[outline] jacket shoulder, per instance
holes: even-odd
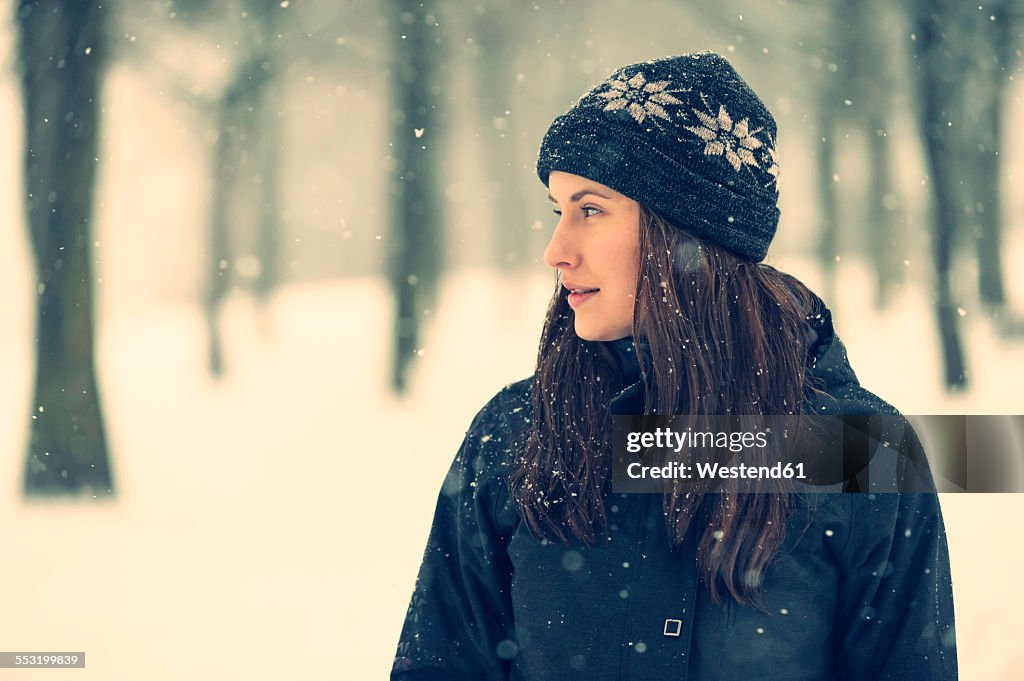
[[[528,426],[530,418],[530,379],[525,379],[505,386],[481,408],[472,421],[443,486],[442,493],[450,495],[467,495],[483,505],[497,532],[510,535],[517,521],[507,484],[520,436]]]
[[[481,420],[498,421],[507,418],[514,421],[526,417],[523,413],[529,409],[532,378],[528,377],[504,386],[482,407],[473,422]]]
[[[504,386],[478,411],[467,431],[456,463],[460,463],[471,474],[471,478],[483,483],[485,479],[503,478],[507,474],[513,460],[518,438],[528,426],[530,419],[530,378]]]
[[[843,383],[829,386],[823,391],[812,397],[811,401],[813,413],[820,415],[868,416],[875,415],[883,415],[897,417],[903,416],[893,405],[862,386],[854,379]]]
[[[467,433],[467,437],[472,436],[479,438],[482,445],[493,443],[509,443],[529,425],[531,408],[530,401],[530,387],[532,379],[526,378],[505,386],[486,403],[475,416]]]

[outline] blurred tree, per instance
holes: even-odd
[[[964,105],[964,86],[970,66],[964,52],[971,44],[969,30],[976,7],[956,0],[909,0],[908,7],[914,32],[912,36],[920,103],[919,111],[921,131],[928,171],[933,230],[933,254],[935,270],[936,314],[943,356],[945,385],[952,390],[964,389],[967,384],[967,370],[959,327],[959,308],[952,286],[954,255],[961,226],[964,202],[963,176],[956,173],[963,165],[962,128],[965,124]]]
[[[96,379],[94,349],[92,222],[94,182],[98,158],[99,101],[106,50],[105,28],[109,12],[100,3],[83,0],[21,0],[18,5],[18,46],[22,75],[25,129],[25,184],[28,227],[37,274],[36,373],[29,447],[24,478],[24,494],[31,496],[70,494],[112,495],[113,487]]]
[[[850,31],[846,29],[837,31],[836,40],[829,52],[827,65],[822,84],[818,91],[814,107],[817,117],[817,139],[818,143],[817,170],[814,176],[819,200],[821,224],[817,250],[823,283],[823,296],[834,308],[838,307],[836,280],[839,254],[839,181],[841,177],[837,171],[837,138],[839,134],[839,122],[837,118],[842,112],[841,101],[852,86],[848,61]],[[837,16],[832,19],[838,23],[844,23],[844,16]],[[835,7],[845,7],[841,2]]]
[[[303,85],[349,78],[376,98],[388,83],[379,76],[386,62],[380,42],[384,14],[390,8],[365,3],[341,7],[326,0],[132,0],[118,4],[118,23],[131,38],[116,45],[143,71],[154,90],[187,104],[183,111],[194,115],[188,126],[204,134],[210,145],[210,186],[208,198],[201,299],[208,336],[207,364],[214,377],[225,369],[219,322],[221,304],[227,295],[242,286],[252,290],[264,313],[257,319],[264,334],[269,330],[265,306],[284,275],[281,267],[285,225],[286,185],[284,98],[298,80],[291,78],[300,70],[306,74]],[[345,255],[366,268],[376,243],[347,242]],[[352,148],[367,144],[367,131],[343,124],[334,128],[340,136],[349,135]],[[315,129],[323,127],[322,111],[310,106],[304,123]],[[322,223],[317,231],[329,232]]]
[[[294,14],[290,3],[279,0],[139,0],[118,5],[118,22],[132,38],[117,45],[129,59],[142,63],[148,78],[161,93],[168,92],[192,107],[197,127],[207,128],[212,144],[205,273],[201,298],[208,339],[207,365],[212,376],[221,376],[225,366],[219,319],[224,298],[242,282],[251,287],[263,308],[280,280],[281,207],[281,102],[286,66],[302,57],[323,52],[324,44],[290,40]],[[185,50],[194,61],[173,59]],[[267,316],[262,315],[260,328],[267,333]]]
[[[918,74],[922,87],[941,88],[942,92],[932,94],[926,102],[933,109],[923,125],[926,152],[940,157],[950,166],[931,185],[933,204],[951,213],[935,220],[939,230],[936,249],[937,269],[944,273],[938,283],[940,326],[948,337],[954,319],[948,280],[956,263],[961,235],[973,242],[979,299],[1003,333],[1014,334],[1024,325],[1008,311],[1003,264],[1001,165],[1004,154],[1003,119],[1008,83],[1013,80],[1013,68],[1021,52],[1021,32],[1024,4],[1021,0],[997,0],[984,4],[911,2],[908,8],[921,33],[914,42],[918,50]]]
[[[230,228],[232,220],[232,200],[239,168],[240,141],[238,136],[240,102],[244,100],[248,84],[242,70],[227,87],[218,107],[217,135],[213,158],[212,187],[209,210],[207,255],[209,268],[204,301],[204,309],[208,338],[208,367],[212,376],[219,377],[224,373],[223,345],[219,321],[222,304],[231,287],[231,263]]]
[[[395,302],[394,323],[394,341],[391,378],[392,389],[400,393],[405,390],[409,365],[419,345],[422,319],[435,301],[442,266],[443,224],[439,176],[442,154],[439,107],[444,89],[440,65],[442,42],[434,4],[412,0],[392,0],[395,22],[392,28],[394,35],[392,142],[394,166],[391,188],[392,223],[389,280]]]
[[[1014,21],[1024,4],[1018,0],[992,0],[970,13],[973,37],[970,52],[971,66],[966,99],[968,125],[964,132],[971,138],[966,149],[975,162],[975,171],[965,174],[970,186],[970,195],[965,206],[969,224],[968,232],[975,242],[978,261],[979,295],[982,303],[998,314],[1006,302],[1002,257],[1002,241],[1000,152],[1003,148],[1003,116],[1006,88],[1012,77],[1011,68],[1020,45]]]
[[[218,319],[223,301],[231,289],[233,256],[230,236],[232,223],[238,219],[234,209],[239,201],[251,200],[256,208],[253,216],[256,247],[254,286],[258,300],[264,305],[278,282],[279,221],[280,209],[279,145],[280,61],[275,49],[279,13],[287,7],[276,0],[245,0],[240,7],[244,20],[244,39],[239,49],[243,56],[238,60],[217,106],[217,139],[215,147],[209,225],[209,269],[204,307],[207,322],[209,369],[214,377],[223,373],[223,349]]]
[[[854,86],[850,93],[851,107],[864,131],[868,154],[868,189],[866,199],[866,214],[867,254],[875,275],[875,307],[880,310],[888,305],[895,287],[903,283],[905,272],[903,265],[906,249],[899,189],[893,171],[893,146],[890,142],[895,108],[893,93],[896,75],[892,66],[898,61],[896,51],[890,41],[898,38],[891,28],[898,18],[887,0],[844,0],[848,10],[850,41],[849,57],[854,78]]]
[[[507,273],[531,260],[529,222],[523,196],[523,174],[518,159],[520,148],[515,132],[518,116],[513,114],[516,82],[515,62],[524,13],[522,5],[514,0],[494,0],[476,7],[471,28],[473,36],[474,58],[472,63],[476,82],[477,105],[473,108],[479,117],[477,124],[480,131],[481,150],[488,179],[488,197],[492,212],[492,230],[494,234],[495,259],[501,271]]]
[[[824,31],[817,23],[807,40],[822,61],[821,78],[814,97],[818,123],[818,170],[816,174],[821,220],[818,254],[826,299],[837,305],[837,264],[843,249],[841,243],[842,221],[840,206],[851,185],[843,182],[840,161],[850,130],[861,129],[865,134],[868,185],[864,198],[856,197],[857,210],[854,216],[847,216],[848,228],[863,232],[866,258],[875,273],[875,306],[882,309],[888,302],[894,286],[902,281],[904,245],[901,222],[895,218],[899,194],[893,174],[889,137],[893,108],[892,94],[894,51],[887,43],[893,18],[887,4],[876,0],[833,0],[818,7],[827,12]]]
[[[274,39],[278,34],[278,15],[273,6],[279,3],[263,1],[269,6],[259,13],[261,47],[259,59],[261,68],[266,75],[260,88],[254,90],[254,99],[250,137],[258,143],[257,178],[254,183],[257,194],[258,209],[256,236],[256,256],[259,268],[255,283],[256,298],[264,309],[264,320],[267,321],[266,307],[271,295],[280,283],[279,257],[281,237],[281,113],[280,109],[283,87],[283,61],[274,45]]]

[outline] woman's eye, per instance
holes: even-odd
[[[601,212],[601,209],[594,206],[585,206],[581,208],[585,218],[586,217],[590,217]],[[553,208],[552,211],[554,215],[558,216],[562,216],[562,211],[556,208]]]

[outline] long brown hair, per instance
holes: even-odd
[[[806,391],[816,389],[806,383],[805,315],[811,310],[813,295],[800,281],[771,267],[744,260],[725,249],[696,238],[641,206],[638,272],[632,338],[643,338],[650,348],[650,367],[641,362],[647,414],[685,415],[693,429],[709,429],[715,415],[799,415]],[[565,288],[558,286],[547,311],[531,393],[533,417],[519,444],[509,483],[512,496],[533,535],[566,543],[574,539],[591,546],[607,524],[605,496],[610,488],[611,430],[610,401],[627,383],[604,343],[581,340],[576,334]],[[739,493],[729,487],[713,493],[685,493],[676,486],[663,495],[663,508],[670,543],[679,546],[699,511],[708,520],[697,546],[697,563],[713,602],[721,604],[723,590],[742,605],[759,606],[763,571],[782,545],[792,498],[775,483],[764,481],[756,491]],[[752,465],[769,463],[749,459]]]

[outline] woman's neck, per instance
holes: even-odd
[[[632,336],[612,341],[604,343],[614,356],[625,385],[633,384],[641,380],[640,355],[644,352],[645,344],[641,339],[639,350]]]

